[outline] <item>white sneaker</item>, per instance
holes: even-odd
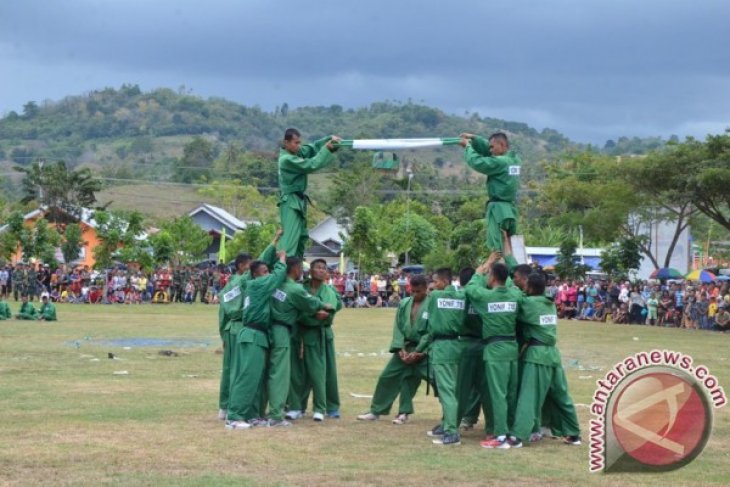
[[[379,419],[379,416],[374,414],[370,412],[363,414],[357,416],[357,420],[366,421],[374,421]]]
[[[543,434],[540,432],[534,432],[532,433],[531,434],[529,440],[530,443],[533,443],[541,441],[543,438]]]
[[[301,418],[304,416],[302,412],[303,411],[295,410],[291,410],[287,412],[286,411],[285,417],[286,419],[291,420],[296,420]]]
[[[321,422],[324,421],[324,414],[319,412],[315,412],[313,415],[313,420],[317,422]]]
[[[270,419],[269,422],[269,426],[272,427],[291,427],[292,423],[284,419],[285,420]]]
[[[252,425],[245,421],[227,421],[225,427],[227,429],[237,430],[250,429]]]
[[[218,419],[221,420],[226,420],[227,416],[227,410],[223,409],[219,409],[218,414]]]
[[[407,414],[398,414],[392,421],[393,424],[398,425],[402,425],[407,423],[409,418]]]

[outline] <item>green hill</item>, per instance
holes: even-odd
[[[194,135],[206,135],[220,149],[231,141],[248,150],[274,151],[285,127],[296,126],[311,138],[335,132],[349,138],[452,136],[466,130],[484,134],[499,130],[509,131],[528,164],[569,148],[571,142],[556,131],[547,129],[540,132],[522,123],[505,121],[472,114],[462,116],[450,115],[434,108],[411,103],[381,102],[357,109],[346,109],[338,105],[289,109],[286,103],[273,112],[265,112],[258,107],[249,107],[219,98],[202,98],[164,88],[144,93],[137,86],[126,85],[118,89],[109,88],[38,105],[33,102],[26,104],[22,114],[11,112],[0,120],[0,160],[21,164],[38,158],[63,159],[72,164],[88,164],[101,167],[112,165],[164,165],[181,154],[183,145]]]

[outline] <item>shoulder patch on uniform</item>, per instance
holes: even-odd
[[[437,307],[440,309],[465,310],[465,300],[456,299],[438,298],[437,301]]]
[[[521,167],[518,165],[510,165],[508,168],[508,174],[511,176],[518,176],[520,175]]]
[[[489,313],[502,313],[517,312],[517,302],[495,302],[493,303],[488,303],[487,309]]]
[[[545,326],[553,326],[557,325],[558,321],[557,315],[553,314],[549,315],[540,315],[539,320],[540,318],[540,325]]]
[[[277,300],[281,302],[285,301],[287,297],[287,293],[279,289],[278,289],[273,293],[272,297]]]
[[[234,288],[227,292],[223,295],[223,303],[227,303],[231,301],[241,295],[241,289],[238,287],[234,287]]]

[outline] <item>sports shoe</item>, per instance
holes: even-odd
[[[559,439],[560,437],[553,434],[551,428],[543,426],[540,429],[540,433],[542,434],[543,438],[547,438],[548,437],[552,439]]]
[[[393,424],[398,425],[402,425],[407,423],[409,418],[408,414],[401,413],[396,416],[392,421]]]
[[[379,419],[379,415],[374,414],[370,412],[363,414],[357,416],[357,420],[366,421],[374,421]]]
[[[338,410],[327,411],[327,417],[333,419],[340,419],[341,417],[340,411]]]
[[[541,441],[543,438],[543,434],[540,432],[534,432],[532,433],[531,434],[529,440],[530,443],[533,443]]]
[[[513,436],[509,436],[507,441],[508,441],[511,448],[521,448],[523,445],[521,441],[517,438]]]
[[[227,416],[227,410],[225,409],[219,409],[218,414],[218,419],[221,420],[226,420]]]
[[[461,423],[460,424],[459,429],[463,431],[468,431],[474,429],[474,423],[466,419],[462,419]]]
[[[315,412],[313,415],[313,420],[317,422],[321,422],[324,421],[324,416],[323,414],[319,412]]]
[[[285,419],[270,419],[269,422],[269,426],[272,427],[291,427],[292,425],[293,424]]]
[[[299,419],[303,417],[303,415],[302,411],[296,410],[291,410],[287,412],[286,411],[285,417],[286,419],[291,420],[295,420]]]
[[[461,445],[459,433],[448,434],[448,433],[438,438],[436,438],[431,442],[436,445],[449,446],[457,446]]]
[[[225,427],[226,429],[237,430],[249,429],[251,428],[251,424],[245,421],[226,421]]]
[[[568,436],[564,437],[564,443],[570,445],[575,446],[579,446],[582,444],[581,437],[579,436],[574,435],[572,436]]]
[[[511,445],[506,436],[507,435],[501,435],[503,436],[494,437],[491,439],[480,442],[480,444],[483,448],[492,449],[507,449],[511,448]]]
[[[258,419],[254,419],[249,422],[252,428],[253,427],[268,427],[270,426],[269,421],[268,419],[260,418],[256,418]]]
[[[427,436],[432,437],[436,437],[443,436],[445,433],[443,429],[441,424],[436,425],[432,430],[427,431]]]

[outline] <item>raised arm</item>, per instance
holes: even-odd
[[[510,163],[509,159],[504,156],[485,156],[479,153],[474,147],[473,142],[465,148],[465,159],[468,166],[478,172],[489,176],[499,174],[506,171]]]

